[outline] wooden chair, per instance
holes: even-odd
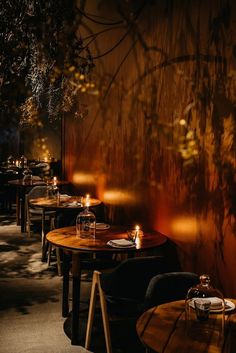
[[[99,295],[105,339],[107,353],[112,353],[112,347],[109,320],[110,312],[114,315],[126,318],[129,317],[137,318],[143,311],[143,303],[147,287],[150,280],[154,275],[168,271],[168,266],[164,258],[159,256],[150,256],[146,257],[131,258],[124,261],[110,272],[108,273],[102,273],[94,270],[92,284],[89,309],[85,344],[85,348],[89,349],[91,341],[91,337],[96,303],[96,295]]]
[[[55,222],[56,212],[49,210],[46,211],[42,208],[37,207],[33,207],[30,202],[34,199],[43,197],[47,197],[48,190],[48,186],[44,185],[36,186],[32,188],[26,196],[26,203],[25,201],[26,209],[26,225],[27,231],[29,238],[31,235],[31,225],[33,221],[41,220],[41,231],[42,253],[42,260],[44,260],[47,249],[46,243],[45,232],[45,223],[48,222],[49,224],[49,229],[51,230],[55,228]],[[61,264],[59,248],[56,248],[56,255],[57,263],[58,275],[61,276]],[[48,248],[48,265],[50,265],[51,255],[52,251],[52,247],[50,245]]]

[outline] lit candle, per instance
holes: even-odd
[[[135,228],[135,241],[137,237],[138,237],[140,229],[139,225],[136,225]]]
[[[85,205],[87,207],[91,206],[90,205],[90,195],[88,194],[86,194]]]
[[[16,167],[19,167],[19,160],[16,160]]]
[[[55,175],[53,178],[53,185],[56,186],[57,184],[57,177]]]

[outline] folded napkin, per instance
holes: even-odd
[[[99,230],[106,230],[110,228],[110,225],[109,224],[101,223],[96,223],[96,229]],[[89,227],[94,228],[94,226],[92,225]]]
[[[136,245],[133,242],[126,239],[116,239],[114,240],[110,240],[108,243],[108,245],[118,247],[124,248],[127,247],[132,247]]]
[[[222,307],[222,300],[220,298],[214,297],[208,297],[210,298],[206,298],[211,301],[211,305],[210,308],[213,309],[221,309]]]
[[[66,194],[60,194],[60,200],[63,201],[68,201],[66,200],[70,199],[71,196],[70,196]]]
[[[79,205],[77,201],[72,201],[74,202],[68,202],[67,205],[69,207],[77,207]]]
[[[222,309],[222,300],[220,298],[216,297],[208,297],[204,298],[201,298],[201,301],[204,302],[204,300],[209,301],[211,302],[210,309],[211,310],[218,310]],[[194,307],[194,301],[200,298],[193,298],[192,301],[192,303],[190,303],[190,306]]]

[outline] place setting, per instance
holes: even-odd
[[[143,236],[143,232],[141,231],[140,226],[136,225],[135,228],[136,229],[128,230],[127,233],[127,237],[128,239],[125,238],[121,239],[117,239],[109,240],[107,243],[107,245],[115,248],[135,248],[136,246],[136,242],[137,238]]]

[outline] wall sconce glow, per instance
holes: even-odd
[[[94,175],[86,173],[74,173],[72,177],[72,179],[73,183],[78,184],[82,184],[80,185],[87,184],[94,184],[96,183]]]
[[[180,240],[178,241],[190,243],[188,242],[193,242],[196,240],[197,230],[197,223],[196,218],[192,217],[180,217],[174,219],[171,225],[171,234],[173,235],[173,239]]]
[[[119,190],[108,190],[104,192],[103,197],[104,202],[108,202],[108,203],[113,205],[126,204],[134,204],[136,200],[137,202],[135,195],[132,193],[127,191]]]

